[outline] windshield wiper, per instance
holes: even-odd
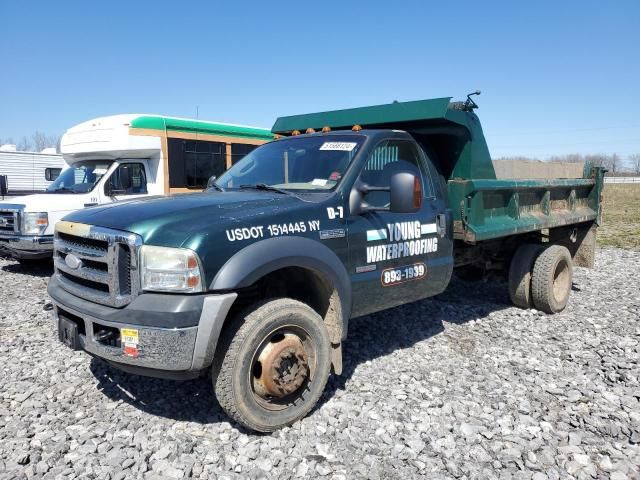
[[[239,186],[240,189],[245,188],[249,188],[266,191],[271,191],[299,198],[297,195],[289,191],[272,186],[262,183],[258,183],[256,184],[244,184]]]

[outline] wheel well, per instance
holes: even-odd
[[[302,302],[308,305],[322,317],[328,330],[332,344],[340,344],[343,334],[343,316],[339,294],[329,280],[319,272],[311,269],[300,267],[287,267],[273,271],[262,277],[249,287],[238,290],[238,296],[226,318],[231,318],[244,309],[262,299],[288,297]]]
[[[580,266],[592,268],[594,263],[596,240],[596,226],[594,222],[584,222],[516,235],[480,242],[474,245],[469,245],[459,240],[454,243],[456,268],[476,267],[487,272],[491,270],[502,270],[505,274],[513,256],[521,244],[539,244],[546,246],[557,244],[567,247],[571,254],[575,266]]]

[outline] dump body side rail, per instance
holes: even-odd
[[[452,180],[448,182],[449,198],[454,220],[454,238],[471,243],[562,226],[587,222],[600,222],[601,197],[605,169],[593,167],[590,178],[583,179],[531,180]]]

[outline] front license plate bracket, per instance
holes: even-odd
[[[81,350],[80,341],[78,331],[78,325],[73,321],[66,318],[60,316],[58,319],[58,334],[59,340],[70,348],[74,350]]]

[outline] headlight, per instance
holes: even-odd
[[[39,235],[43,234],[46,229],[48,225],[48,216],[47,212],[26,212],[22,214],[22,224],[21,233],[25,235]]]
[[[142,289],[146,290],[190,293],[202,291],[202,278],[198,258],[195,252],[187,249],[151,246],[142,246],[140,251],[141,265],[141,275]]]

